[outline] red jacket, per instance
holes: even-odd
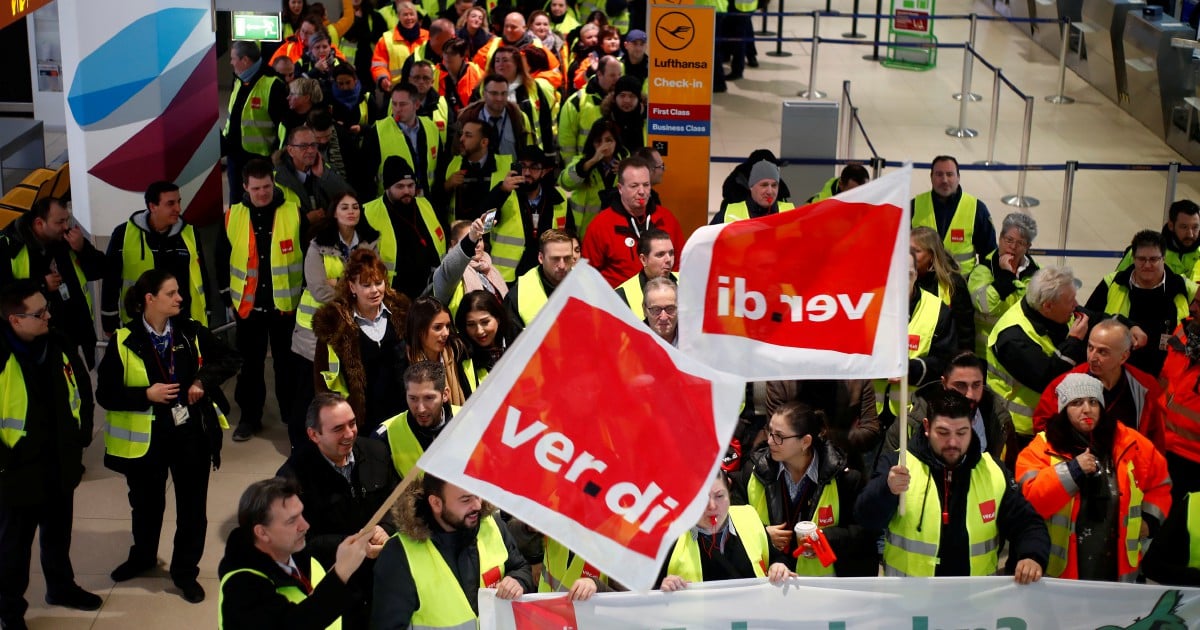
[[[1118,422],[1113,442],[1114,473],[1120,493],[1117,543],[1118,581],[1128,581],[1136,573],[1143,551],[1139,542],[1133,563],[1126,551],[1127,529],[1126,520],[1130,515],[1130,469],[1133,476],[1133,484],[1144,494],[1139,514],[1153,516],[1161,525],[1171,508],[1171,484],[1164,456],[1142,435]],[[1066,469],[1071,456],[1055,453],[1046,440],[1044,433],[1039,433],[1019,455],[1016,467],[1016,477],[1024,495],[1038,513],[1053,526],[1052,517],[1070,504],[1072,529],[1078,517],[1079,502],[1075,500],[1078,488]],[[1058,576],[1047,569],[1047,577],[1078,579],[1076,534],[1072,531],[1068,537],[1066,566]],[[1051,546],[1055,546],[1055,530],[1051,528]],[[1056,564],[1053,557],[1049,566]]]
[[[638,230],[634,229],[634,219],[623,210],[619,211],[610,206],[602,211],[588,224],[582,244],[582,256],[603,275],[614,288],[641,271],[642,267],[637,251],[638,234],[646,229],[646,218],[650,219],[649,226],[665,231],[671,238],[677,252],[674,271],[678,271],[679,255],[684,243],[682,229],[677,219],[669,209],[660,205],[654,205],[649,208],[649,216],[636,221]]]
[[[1162,389],[1157,380],[1147,373],[1126,363],[1124,367],[1130,392],[1133,397],[1135,408],[1141,411],[1133,427],[1152,443],[1160,452],[1165,453],[1167,445],[1165,422],[1166,413],[1162,401]],[[1074,373],[1088,374],[1088,363],[1082,363],[1052,380],[1043,393],[1033,414],[1033,425],[1035,433],[1043,431],[1049,419],[1057,413],[1057,396],[1054,390],[1067,374]],[[1123,422],[1128,419],[1117,418]]]

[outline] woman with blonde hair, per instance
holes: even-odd
[[[912,229],[910,239],[910,252],[916,260],[917,286],[937,296],[949,307],[959,350],[971,352],[974,348],[974,312],[965,278],[961,275],[959,265],[947,252],[939,235],[933,228],[923,226]]]

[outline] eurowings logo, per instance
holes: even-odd
[[[205,183],[184,212],[195,206],[220,208],[220,171],[215,164],[194,158],[205,141],[212,142],[220,112],[213,105],[217,95],[216,62],[213,44],[197,46],[192,36],[198,27],[207,26],[208,12],[202,9],[168,8],[139,18],[108,39],[80,60],[66,97],[70,114],[83,131],[100,131],[141,124],[140,128],[108,155],[94,163],[88,173],[115,188],[133,192],[144,191],[147,183],[156,180],[174,181],[181,184],[203,177],[215,184]]]

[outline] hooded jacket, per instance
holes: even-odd
[[[805,505],[801,506],[797,521],[816,520],[815,510],[822,491],[828,484],[836,484],[839,503],[837,525],[821,528],[837,557],[835,568],[839,577],[873,577],[878,575],[878,558],[874,542],[880,532],[868,530],[858,525],[854,517],[854,505],[864,482],[862,473],[848,468],[845,452],[830,443],[823,440],[817,443],[821,448],[815,452],[818,465],[818,486]],[[785,505],[786,501],[781,492],[780,473],[781,464],[770,458],[769,447],[765,444],[753,452],[736,476],[731,488],[731,503],[738,505],[750,503],[747,490],[752,478],[756,478],[763,488],[771,525],[785,524],[795,526],[788,519]],[[795,566],[790,554],[794,549],[794,543],[786,550],[786,556],[772,546],[772,562],[779,561]]]
[[[148,223],[150,211],[142,210],[132,214],[127,222],[120,224],[114,229],[105,255],[106,267],[101,293],[101,322],[103,330],[111,333],[124,324],[119,317],[124,282],[123,277],[123,246],[126,233],[131,225],[142,233],[139,240],[143,257],[150,256],[156,269],[163,269],[171,273],[177,280],[183,301],[180,312],[189,313],[191,298],[189,290],[191,253],[181,235],[187,224],[181,217],[164,234],[151,229]],[[201,275],[201,286],[207,290],[209,286],[204,255],[197,238],[197,253]]]
[[[479,555],[476,545],[477,529],[445,532],[436,522],[419,484],[412,484],[393,506],[392,515],[397,525],[397,532],[419,542],[430,541],[437,549],[458,581],[457,585],[445,585],[441,588],[461,588],[473,610],[478,614],[478,595],[480,576]],[[378,630],[407,628],[412,615],[421,607],[414,580],[431,578],[413,575],[402,543],[395,536],[387,542],[375,563],[375,582],[371,626]],[[504,575],[515,579],[528,594],[535,589],[531,569],[495,507],[487,502],[482,502],[480,518],[494,518],[508,552]]]
[[[369,432],[367,406],[367,373],[362,357],[361,345],[362,332],[354,318],[354,306],[349,299],[339,297],[319,308],[313,318],[313,330],[317,338],[314,359],[314,384],[317,392],[329,390],[319,372],[329,369],[328,349],[332,349],[338,358],[342,375],[348,390],[347,400],[354,411],[360,433],[365,434]],[[382,303],[390,313],[389,322],[398,339],[403,340],[410,300],[391,289],[387,289]],[[395,371],[400,374],[406,366],[404,345],[401,340],[395,347]]]
[[[982,397],[977,407],[980,412],[987,442],[987,452],[999,460],[1010,432],[1012,419],[1005,400],[997,395],[985,385]],[[909,411],[907,423],[910,437],[918,433],[923,433],[923,420],[928,417],[929,404],[928,400],[932,395],[939,395],[945,386],[939,381],[934,381],[923,387],[914,394],[912,406]],[[899,447],[899,423],[893,423],[887,430],[885,441],[887,451],[897,451]]]
[[[967,504],[972,470],[983,462],[978,439],[974,432],[961,462],[947,475],[948,467],[933,450],[926,434],[921,430],[908,441],[908,454],[929,468],[930,480],[949,480],[948,490],[942,482],[928,488],[910,487],[907,492],[938,492],[942,507],[948,507],[948,524],[941,527],[936,576],[970,576],[969,540],[966,524],[966,510],[978,508]],[[997,461],[1007,479],[1005,490],[997,505],[998,536],[1010,542],[1009,567],[1026,558],[1034,559],[1044,570],[1048,561],[1050,546],[1049,537],[1044,520],[1023,496],[1007,470]],[[882,454],[877,463],[873,477],[858,497],[855,514],[861,526],[869,528],[887,529],[898,508],[899,496],[892,493],[887,484],[888,471],[898,463],[899,452],[891,451]]]
[[[652,196],[647,202],[644,216],[636,219],[629,214],[619,200],[596,215],[594,219],[588,224],[582,244],[582,256],[601,273],[614,289],[626,280],[640,272],[642,268],[637,252],[637,240],[641,232],[651,227],[662,230],[669,235],[676,251],[681,251],[685,241],[679,221],[669,209],[656,203]],[[679,271],[678,259],[672,271]]]
[[[347,585],[330,569],[324,578],[302,602],[292,603],[275,589],[289,586],[303,590],[303,586],[293,577],[287,573],[268,555],[255,547],[252,532],[239,526],[231,532],[227,541],[225,553],[219,564],[218,575],[222,579],[218,616],[224,630],[268,630],[322,630],[334,622],[353,601]],[[309,553],[305,550],[292,555],[295,566],[311,581]],[[238,573],[225,580],[226,575],[241,569],[250,569]]]

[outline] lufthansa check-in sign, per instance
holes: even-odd
[[[712,7],[681,4],[651,4],[649,20],[650,51],[648,126],[649,145],[665,147],[661,152],[668,168],[662,184],[656,187],[665,203],[679,218],[686,234],[707,223],[712,91],[715,35],[715,12]]]

